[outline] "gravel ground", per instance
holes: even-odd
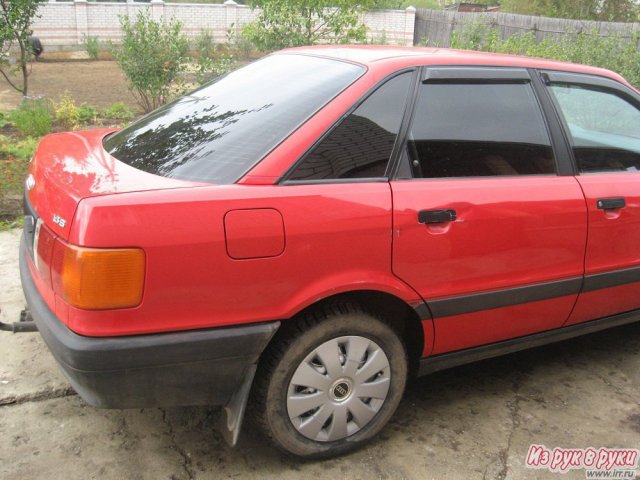
[[[284,457],[269,446],[250,424],[245,426],[236,449],[227,447],[215,429],[219,411],[208,408],[101,410],[86,405],[67,384],[37,333],[21,334],[0,333],[0,476],[3,480],[24,479],[262,479],[432,479],[585,479],[584,469],[563,475],[525,468],[525,459],[530,443],[566,448],[609,447],[640,448],[640,323],[525,352],[441,372],[412,382],[393,421],[369,447],[341,458],[324,462],[301,462]],[[20,231],[0,232],[0,304],[2,321],[15,321],[24,303],[18,276],[17,256]]]

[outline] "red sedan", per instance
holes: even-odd
[[[398,407],[408,375],[421,374],[634,321],[640,319],[640,94],[616,73],[590,67],[524,58],[439,49],[347,47],[289,49],[266,57],[168,104],[120,131],[106,130],[49,135],[39,145],[26,182],[25,223],[20,269],[31,317],[74,388],[92,405],[115,408],[208,404],[225,406],[227,438],[235,443],[248,399],[260,426],[281,450],[303,457],[327,457],[355,449],[382,429]]]

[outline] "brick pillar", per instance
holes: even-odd
[[[77,43],[81,44],[84,38],[88,33],[87,4],[87,0],[74,0],[75,13],[76,21],[76,33]]]
[[[414,42],[415,18],[416,8],[412,6],[406,7],[405,14],[404,39],[404,45],[409,46],[413,46]]]
[[[238,29],[238,4],[233,0],[226,0],[223,4],[225,8],[225,38],[227,32],[232,29],[234,34]]]

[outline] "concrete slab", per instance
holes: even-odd
[[[54,362],[46,346],[37,333],[14,334],[7,332],[0,332],[0,405],[20,401],[27,398],[43,398],[71,393],[68,383]],[[22,230],[0,231],[0,321],[10,323],[18,320],[20,311],[26,306],[20,282],[18,267],[18,247]]]

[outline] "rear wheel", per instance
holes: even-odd
[[[314,311],[290,326],[288,331],[266,352],[257,373],[253,393],[258,423],[279,449],[295,455],[310,458],[322,458],[342,454],[359,447],[382,429],[396,410],[406,384],[407,370],[406,351],[397,333],[381,319],[351,304],[340,304]]]

